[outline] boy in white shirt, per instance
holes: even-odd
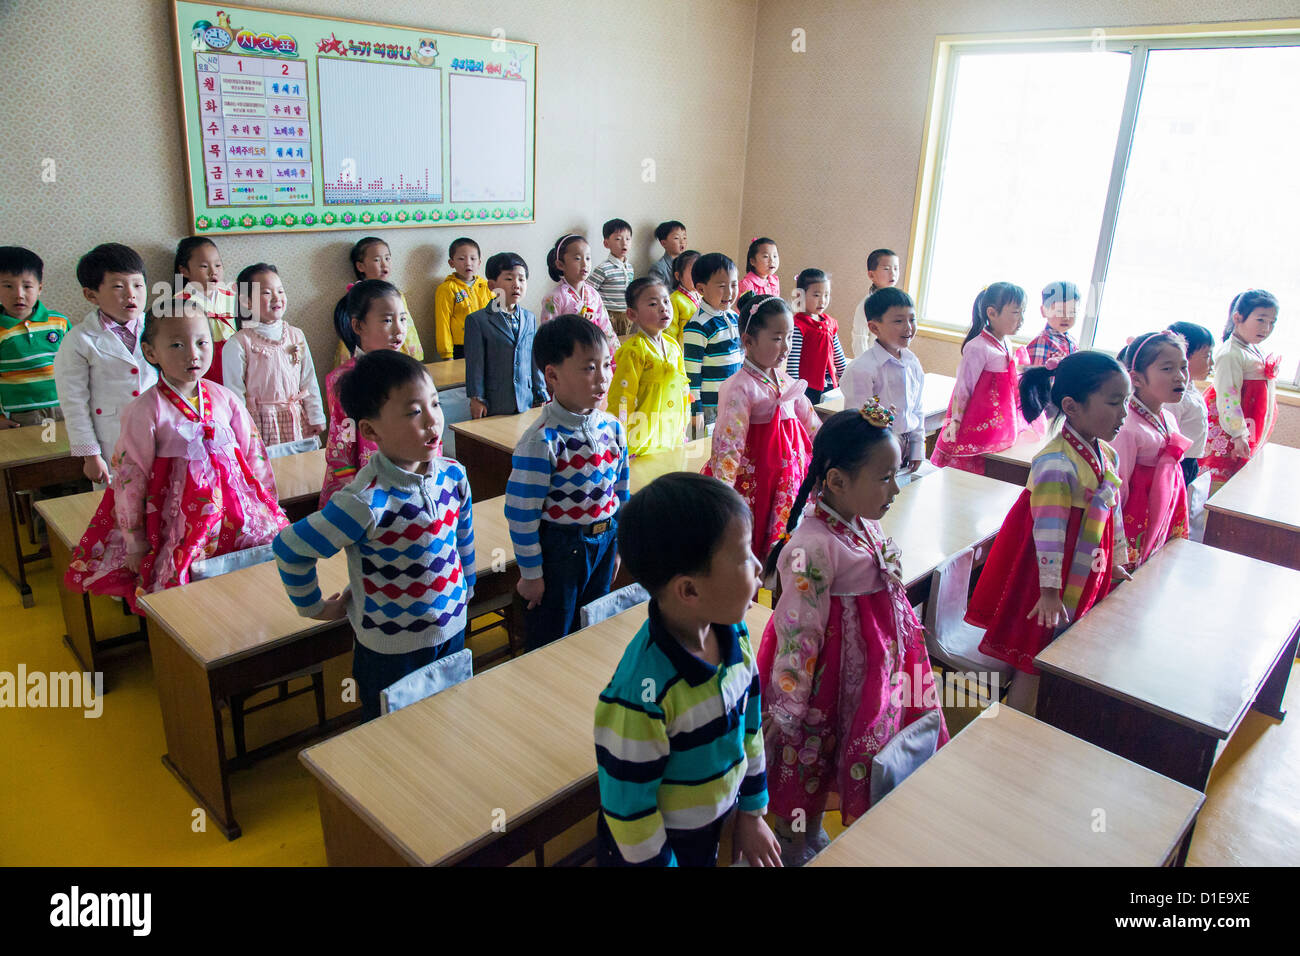
[[[910,295],[894,287],[887,287],[874,292],[864,304],[864,317],[875,343],[848,365],[841,379],[846,408],[858,408],[874,397],[895,412],[893,428],[902,448],[906,472],[913,473],[920,467],[925,456],[925,441],[923,399],[924,372],[918,358],[907,348],[916,332],[915,307]]]

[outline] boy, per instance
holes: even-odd
[[[611,378],[611,358],[602,330],[587,319],[564,314],[544,323],[534,336],[533,361],[543,372],[551,398],[538,420],[520,438],[513,452],[513,469],[507,485],[505,512],[520,573],[517,589],[527,604],[524,614],[528,647],[530,651],[558,639],[576,629],[579,608],[607,593],[617,569],[618,511],[628,496],[628,456],[624,429],[617,419],[596,408],[605,397]]]
[[[493,297],[487,283],[477,274],[481,253],[478,244],[470,238],[462,237],[453,241],[449,250],[448,266],[452,269],[435,291],[435,346],[442,360],[464,358],[464,329],[466,316],[486,307]]]
[[[43,278],[43,262],[35,253],[23,247],[0,247],[0,429],[39,424],[46,420],[62,420],[54,377],[54,358],[69,328],[66,316],[50,310],[40,301]]]
[[[520,305],[527,287],[528,269],[524,260],[515,253],[499,253],[487,259],[485,275],[494,296],[485,308],[470,314],[465,321],[464,351],[466,366],[466,390],[472,418],[520,413],[547,401],[546,383],[541,371],[534,366],[532,359],[533,340],[537,329],[535,315]]]
[[[282,530],[272,546],[285,589],[300,615],[328,621],[348,617],[355,633],[353,671],[364,722],[379,716],[379,692],[411,672],[464,648],[468,604],[476,581],[471,497],[468,479],[459,462],[436,455],[444,420],[436,389],[422,363],[396,350],[380,350],[365,354],[340,382],[340,402],[361,436],[379,447],[350,483],[335,493],[321,510]],[[346,550],[350,586],[324,600],[319,587],[315,563]]]
[[[899,440],[907,472],[916,472],[925,457],[925,447],[923,396],[924,372],[918,358],[907,348],[916,331],[914,304],[910,296],[897,288],[886,287],[872,294],[866,301],[864,316],[876,343],[849,364],[841,379],[845,408],[860,408],[873,397],[895,412],[892,428]]]
[[[1025,346],[1030,366],[1046,366],[1051,359],[1059,360],[1078,351],[1078,346],[1068,332],[1075,324],[1079,294],[1075,284],[1067,281],[1050,282],[1042,291],[1042,303],[1040,311],[1046,323],[1044,329]]]
[[[71,456],[84,458],[83,473],[100,489],[109,481],[108,461],[114,453],[120,431],[119,416],[122,409],[157,381],[157,370],[145,360],[140,345],[147,295],[143,260],[134,250],[122,244],[106,243],[96,247],[80,259],[76,272],[85,298],[96,308],[67,333],[54,359],[54,372],[60,405],[66,421]]]
[[[863,320],[865,302],[878,289],[895,287],[899,280],[900,272],[899,257],[891,249],[879,248],[869,253],[867,260],[868,277],[871,283],[867,296],[859,303],[854,314],[853,350],[855,357],[863,354],[870,346],[869,332]]]
[[[665,286],[671,290],[675,287],[673,265],[675,258],[687,249],[686,227],[679,221],[671,220],[660,223],[656,228],[655,236],[664,250],[664,256],[651,267],[651,273],[659,276],[664,282]]]
[[[682,345],[685,369],[691,390],[692,416],[695,438],[704,437],[708,426],[717,420],[717,391],[722,382],[740,369],[744,358],[738,330],[739,315],[729,310],[735,300],[738,286],[736,266],[730,258],[720,253],[709,253],[696,260],[691,272],[696,290],[702,297],[699,310],[685,325]]]
[[[627,259],[627,253],[631,244],[632,234],[631,225],[621,219],[612,219],[603,225],[604,245],[611,255],[590,273],[587,280],[601,296],[616,334],[622,336],[632,332],[633,328],[626,312],[625,290],[635,277],[633,268]]]
[[[647,619],[626,649],[615,674],[599,698],[595,715],[595,738],[601,805],[597,835],[597,865],[715,866],[723,822],[736,807],[735,847],[751,866],[781,866],[777,841],[763,819],[767,800],[758,667],[743,619],[756,595],[761,569],[751,550],[750,513],[744,501],[731,487],[706,476],[682,472],[662,476],[634,496],[625,507],[619,545],[632,575],[651,595]]]

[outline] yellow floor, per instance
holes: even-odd
[[[195,832],[194,801],[160,762],[165,743],[147,647],[139,644],[123,649],[110,663],[102,716],[88,720],[79,710],[0,709],[0,863],[12,865],[94,866],[99,865],[325,865],[325,857],[313,784],[293,752],[280,754],[232,776],[232,801],[244,836],[228,842],[214,826]],[[1188,859],[1191,865],[1292,865],[1300,856],[1300,813],[1293,796],[1300,791],[1300,716],[1279,724],[1252,712],[1217,763]],[[25,611],[11,583],[0,575],[0,620],[6,621],[0,651],[0,670],[14,675],[22,662],[29,673],[73,670],[76,663],[62,643],[63,621],[54,595],[55,581],[47,565],[38,565],[30,578],[38,603]],[[252,748],[272,735],[311,724],[315,717],[309,694],[249,717],[248,742]],[[547,847],[548,862],[568,852],[595,828],[587,825]],[[947,714],[953,732],[974,716],[966,710]],[[334,682],[350,664],[340,659],[327,670],[327,686]],[[1294,669],[1287,702],[1296,707],[1299,676]],[[828,813],[827,830],[833,837],[840,831],[835,813]]]

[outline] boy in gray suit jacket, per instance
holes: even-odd
[[[497,253],[486,261],[484,274],[495,297],[487,307],[468,315],[465,326],[466,391],[473,418],[520,413],[549,400],[544,377],[531,358],[536,327],[535,315],[520,305],[527,286],[528,268],[524,260],[515,253]]]

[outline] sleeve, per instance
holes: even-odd
[[[756,662],[752,668],[746,708],[744,730],[744,749],[747,763],[746,772],[739,789],[738,810],[750,813],[765,813],[768,802],[765,767],[765,745],[761,724],[761,682]]]
[[[1116,436],[1114,440],[1109,443],[1117,455],[1117,471],[1121,479],[1121,502],[1127,502],[1129,494],[1129,483],[1135,467],[1137,454],[1137,437],[1135,429],[1127,424],[1134,414],[1130,409],[1128,418]]]
[[[533,360],[530,349],[528,360],[533,382],[533,388],[536,404],[543,404],[550,399],[544,373]],[[536,327],[536,318],[529,313],[529,321],[533,322],[535,333]]]
[[[451,319],[454,297],[450,283],[444,282],[439,283],[435,292],[435,347],[438,354],[445,360],[451,359],[453,355],[453,346],[451,328]]]
[[[632,416],[637,410],[640,380],[644,365],[643,355],[633,340],[620,347],[616,355],[616,368],[608,397],[607,406],[611,414],[617,417],[626,429],[630,430],[629,422]],[[639,433],[644,426],[638,425],[637,429]]]
[[[822,424],[822,420],[806,394],[801,394],[795,401],[795,415],[803,424],[810,438],[815,435]]]
[[[712,434],[710,463],[714,476],[725,483],[734,486],[744,454],[749,427],[750,407],[748,396],[732,379],[728,379],[720,388],[717,420]]]
[[[629,456],[626,435],[621,425],[616,423],[616,433],[620,448],[620,461],[615,486],[615,493],[620,502],[620,506],[628,501],[630,494],[630,479]]]
[[[1248,439],[1249,434],[1248,424],[1244,416],[1241,402],[1244,374],[1237,349],[1230,347],[1216,363],[1213,373],[1213,381],[1220,422],[1225,432],[1232,438]]]
[[[539,325],[551,319],[556,317],[560,314],[558,302],[558,288],[545,296],[542,302],[541,310],[538,316],[538,321]]]
[[[459,511],[456,530],[457,542],[457,550],[460,556],[466,589],[465,600],[467,604],[472,599],[476,585],[476,561],[473,526],[472,507],[472,493],[467,474],[462,473],[458,483],[458,494],[463,504]]]
[[[683,335],[682,347],[684,368],[689,383],[692,414],[698,414],[702,409],[701,401],[702,367],[708,340],[697,318],[692,318],[686,325]]]
[[[102,454],[90,415],[90,380],[89,345],[77,327],[67,333],[72,342],[65,341],[55,354],[54,367],[57,394],[64,417],[70,445],[70,454],[74,457],[87,457]]]
[[[156,455],[156,440],[157,422],[153,399],[147,397],[142,401],[134,401],[121,411],[121,432],[110,463],[114,496],[114,516],[129,553],[140,554],[149,550],[149,542],[146,535],[146,515],[148,486]]]
[[[241,335],[233,335],[222,348],[222,385],[234,394],[240,404],[246,405],[248,400],[246,392],[245,377],[246,358]]]
[[[485,400],[485,362],[486,340],[484,325],[484,317],[477,311],[466,317],[464,342],[465,384],[467,398]]]
[[[847,363],[844,351],[837,330],[832,330],[832,337],[833,358],[837,379],[844,374]]]
[[[424,361],[424,350],[415,321],[404,294],[402,294],[401,299],[407,330],[402,346],[402,352],[422,362]]]
[[[1038,455],[1031,463],[1029,482],[1033,542],[1037,554],[1040,588],[1063,588],[1066,534],[1077,476],[1068,458],[1062,452]]]
[[[769,686],[765,688],[769,699],[768,706],[773,722],[772,732],[780,739],[798,736],[807,714],[813,689],[813,672],[823,644],[830,613],[831,601],[830,587],[834,577],[833,559],[825,547],[801,548],[791,542],[783,549],[777,564],[782,589],[771,618],[776,645]]]
[[[793,327],[791,348],[788,356],[786,370],[792,379],[800,378],[800,372],[802,345],[802,334],[797,324]]]
[[[844,405],[846,409],[861,407],[878,389],[874,382],[872,366],[864,356],[858,355],[847,367],[840,381],[842,391],[844,395]]]
[[[512,471],[507,484],[505,506],[504,510],[521,577],[527,579],[542,578],[543,572],[539,528],[555,462],[553,452],[545,440],[543,430],[539,425],[528,432],[516,447],[512,459]]]
[[[958,365],[957,374],[951,401],[949,418],[959,423],[987,361],[987,353],[979,342],[969,353],[963,353]]]
[[[339,494],[331,498],[321,511],[312,514],[281,530],[275,539],[272,548],[282,582],[291,601],[300,616],[311,617],[319,613],[324,605],[316,570],[316,562],[331,557],[346,547],[362,540],[373,524],[373,516],[369,508],[352,494]]]
[[[918,361],[915,365],[914,373],[917,378],[917,385],[910,400],[910,413],[919,423],[918,427],[905,434],[904,451],[909,460],[923,460],[925,456],[925,441],[924,372]],[[906,388],[907,368],[904,372]]]
[[[594,731],[601,810],[606,824],[624,862],[644,866],[676,866],[676,860],[667,838],[665,824],[656,800],[670,753],[666,719],[660,706],[654,701],[629,700],[611,684],[599,697],[595,713]]]
[[[240,449],[253,476],[273,498],[278,498],[274,473],[271,467],[264,443],[244,405],[236,401],[230,401],[230,425]]]
[[[300,372],[299,389],[306,391],[305,408],[308,423],[314,425],[325,425],[326,419],[319,384],[314,367],[314,362],[308,345],[304,337],[302,343],[303,358],[300,364]]]

